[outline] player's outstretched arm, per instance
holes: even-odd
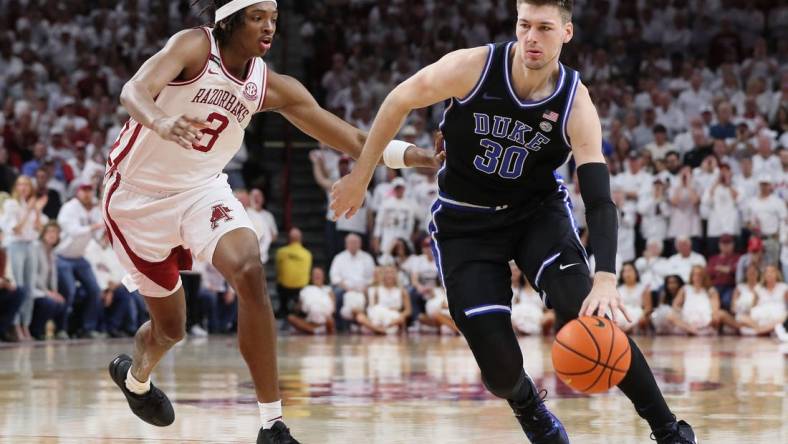
[[[120,100],[132,118],[144,126],[153,130],[163,139],[175,142],[187,149],[191,149],[193,143],[197,142],[202,135],[199,130],[207,125],[203,120],[187,116],[169,116],[155,103],[154,98],[171,82],[182,76],[187,79],[196,77],[202,69],[210,51],[210,42],[206,37],[205,31],[198,29],[189,29],[172,36],[164,48],[147,60],[132,78],[125,84],[121,93]]]
[[[586,215],[589,233],[589,242],[596,258],[596,270],[592,291],[585,300],[579,314],[590,316],[597,314],[605,316],[609,309],[614,321],[619,314],[619,309],[628,321],[630,318],[616,290],[616,279],[615,260],[617,247],[618,211],[611,197],[609,170],[602,152],[602,133],[600,119],[586,87],[581,84],[578,89],[569,119],[567,130],[576,163],[581,194],[586,207]]]
[[[355,159],[359,158],[367,136],[365,132],[361,131],[330,112],[322,108],[304,86],[295,78],[269,71],[268,90],[263,108],[264,111],[273,111],[278,112],[299,129],[309,136],[350,156]],[[430,151],[411,146],[406,153],[406,166],[436,166],[440,161]]]
[[[360,157],[352,172],[333,187],[331,207],[337,215],[344,215],[351,218],[363,201],[364,193],[372,177],[375,167],[380,160],[386,147],[394,138],[407,116],[412,110],[426,107],[453,97],[465,97],[472,90],[479,78],[489,53],[489,47],[482,47],[456,51],[445,56],[435,63],[426,67],[399,85],[386,97],[374,121]]]

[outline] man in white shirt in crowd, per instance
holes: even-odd
[[[618,187],[624,193],[627,200],[632,200],[637,201],[641,194],[648,192],[652,180],[652,176],[643,166],[643,160],[636,151],[630,151],[626,165],[625,171],[613,177],[612,179],[614,186]]]
[[[661,257],[663,250],[663,239],[651,238],[646,240],[646,247],[642,256],[635,261],[635,266],[639,273],[643,284],[648,285],[652,293],[657,293],[663,285],[664,279],[669,271],[669,266],[668,259]]]
[[[663,92],[658,94],[657,98],[658,102],[656,110],[656,121],[667,128],[671,136],[675,136],[680,132],[686,129],[687,125],[687,120],[681,108],[675,103],[673,103],[671,94],[668,92]]]
[[[273,214],[264,207],[266,202],[264,193],[259,188],[253,188],[249,193],[250,206],[247,211],[255,224],[255,228],[257,228],[255,221],[255,219],[262,222],[261,228],[269,230],[271,242],[277,241],[278,233],[278,227]]]
[[[243,189],[238,189],[233,192],[233,194],[243,206],[252,222],[253,228],[258,238],[262,264],[266,264],[269,260],[269,250],[273,240],[272,230],[268,227],[268,222],[263,214],[253,208],[251,202],[250,193]],[[265,212],[267,210],[261,210]]]
[[[383,178],[378,178],[378,174],[376,170],[376,183],[372,195],[372,199],[369,205],[374,214],[379,210],[382,203],[386,198],[393,194],[393,180],[398,177],[397,170],[396,170],[383,166],[384,170]]]
[[[422,168],[417,168],[419,174],[424,176],[426,180],[417,184],[411,191],[410,196],[419,211],[417,218],[420,222],[419,229],[427,232],[429,224],[431,220],[431,206],[438,196],[439,187],[436,169]]]
[[[612,190],[612,198],[617,207],[619,212],[618,245],[618,255],[622,263],[632,261],[636,258],[635,249],[635,225],[637,221],[636,204],[634,200],[626,199],[624,191],[620,187],[614,186]]]
[[[649,240],[658,240],[661,244],[667,237],[667,231],[671,207],[668,197],[666,187],[664,182],[661,178],[656,178],[651,181],[653,184],[651,189],[640,197],[637,202],[637,211],[641,216],[641,220],[640,231],[643,238]],[[659,249],[661,255],[664,246]]]
[[[677,150],[676,149],[675,145],[668,140],[667,130],[663,125],[659,124],[653,128],[654,140],[645,146],[645,150],[650,152],[653,160],[661,160],[665,158],[668,152]]]
[[[338,92],[349,86],[351,82],[352,75],[346,67],[346,61],[344,56],[340,53],[335,53],[332,57],[332,67],[330,71],[326,72],[321,80],[321,85],[326,93],[325,102],[329,104],[334,102]]]
[[[67,319],[74,306],[77,295],[77,281],[81,284],[80,296],[83,298],[80,304],[84,307],[83,323],[77,330],[86,337],[99,337],[103,336],[98,330],[98,323],[101,306],[100,305],[101,291],[90,263],[84,258],[87,247],[91,240],[103,236],[104,224],[100,210],[95,204],[94,187],[86,182],[77,188],[76,196],[64,204],[59,213],[58,222],[61,228],[61,242],[56,248],[59,291],[66,299],[68,306],[65,315]],[[64,329],[68,329],[67,323],[63,322]]]
[[[362,241],[360,236],[350,233],[345,238],[345,250],[335,256],[329,270],[330,281],[336,298],[336,308],[335,319],[338,330],[344,330],[346,322],[341,318],[339,309],[343,305],[345,293],[350,291],[365,294],[368,287],[373,283],[375,264],[373,257],[368,253],[362,250]]]
[[[719,177],[719,163],[717,157],[712,154],[708,154],[702,161],[699,167],[693,169],[693,173],[692,177],[693,183],[698,192],[702,194],[717,182]]]
[[[708,221],[707,226],[707,235],[706,254],[710,256],[718,253],[719,239],[725,233],[740,233],[741,227],[739,213],[739,193],[733,185],[731,168],[726,164],[719,166],[719,174],[716,182],[702,194],[700,210],[701,216]]]
[[[774,189],[774,193],[783,200],[788,201],[788,148],[783,148],[778,151],[778,153],[782,167],[780,172],[775,178]]]
[[[743,198],[749,199],[757,195],[759,191],[758,178],[753,173],[753,161],[751,157],[744,155],[739,157],[740,172],[734,176],[734,184],[739,194]],[[745,209],[744,204],[741,210]]]
[[[756,153],[753,157],[753,174],[759,178],[762,174],[767,174],[774,177],[782,172],[782,165],[778,156],[774,154],[773,148],[774,142],[773,138],[766,134],[761,134],[756,137]]]
[[[766,265],[776,265],[779,259],[780,244],[779,239],[779,230],[788,213],[785,202],[773,194],[772,189],[773,178],[768,174],[764,174],[759,177],[759,193],[757,197],[748,199],[749,203],[746,210],[748,226],[753,233],[759,234],[763,242],[764,258]]]
[[[393,195],[384,200],[376,216],[372,245],[372,251],[376,254],[388,253],[397,239],[404,239],[412,249],[411,237],[414,232],[417,213],[416,206],[411,200],[405,198],[406,186],[405,180],[399,177],[392,180],[393,190]]]
[[[706,266],[706,259],[698,253],[692,251],[692,245],[691,240],[687,237],[678,237],[675,242],[675,246],[677,253],[668,259],[667,270],[667,275],[679,275],[685,282],[689,282],[690,273],[693,266]]]
[[[713,96],[710,92],[703,87],[703,79],[701,73],[697,71],[692,74],[690,82],[691,88],[681,93],[677,102],[686,116],[691,118],[701,114],[702,108],[712,102]]]

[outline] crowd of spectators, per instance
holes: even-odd
[[[655,332],[767,334],[785,318],[786,288],[781,279],[788,270],[788,180],[788,1],[700,0],[576,1],[574,41],[565,47],[561,61],[579,70],[599,110],[615,199],[620,211],[619,250],[620,292],[635,319],[623,327],[632,332]],[[203,23],[187,0],[169,2],[135,1],[0,0],[0,184],[4,251],[0,256],[0,330],[6,339],[124,336],[146,319],[141,297],[122,286],[123,274],[110,251],[97,204],[106,155],[128,116],[116,103],[124,81],[177,30]],[[426,230],[437,189],[436,170],[391,171],[380,167],[363,209],[352,219],[335,222],[326,213],[325,269],[315,267],[298,230],[289,230],[287,247],[275,252],[280,316],[301,331],[316,333],[351,330],[385,333],[424,329],[455,334]],[[360,128],[369,129],[377,107],[393,86],[449,51],[513,38],[515,10],[513,0],[454,2],[446,0],[337,0],[329,2],[295,2],[304,19],[300,28],[306,83],[327,108]],[[197,264],[196,270],[183,276],[189,302],[189,332],[232,332],[237,303],[233,291],[210,264]],[[522,334],[549,332],[553,316],[538,304],[538,297],[513,266],[514,326]],[[243,178],[234,176],[233,187],[254,218],[265,262],[278,232],[260,190],[244,191]],[[310,155],[316,182],[324,189],[352,168],[351,160],[324,146]],[[444,104],[413,113],[399,138],[430,147]],[[571,195],[579,228],[584,231],[584,210],[571,163],[560,169]]]

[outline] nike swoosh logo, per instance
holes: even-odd
[[[216,72],[210,69],[208,70],[209,74],[218,75],[219,75],[219,72]]]
[[[486,93],[482,96],[483,100],[503,100],[503,98],[495,96],[491,96]]]
[[[559,265],[559,267],[561,271],[571,267],[574,266],[579,265],[579,263],[572,263],[574,264],[564,265]]]

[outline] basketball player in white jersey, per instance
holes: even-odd
[[[234,198],[222,170],[242,144],[244,130],[255,112],[276,111],[313,138],[358,158],[367,135],[321,108],[300,82],[269,70],[262,58],[271,48],[278,14],[276,0],[214,0],[215,27],[190,29],[174,35],[162,50],[150,58],[124,87],[120,100],[131,116],[110,152],[102,208],[114,248],[129,274],[123,283],[144,295],[152,319],[137,331],[134,356],[119,355],[109,366],[111,376],[124,393],[133,412],[146,422],[165,427],[174,421],[173,407],[163,392],[150,383],[150,374],[165,353],[185,336],[185,299],[178,270],[190,267],[191,254],[214,265],[234,287],[239,297],[238,327],[239,347],[253,377],[262,423],[257,443],[297,443],[283,422],[277,371],[275,321],[265,286],[265,275],[252,225],[242,205]],[[442,158],[403,142],[392,143],[386,159],[390,167],[437,166]]]

